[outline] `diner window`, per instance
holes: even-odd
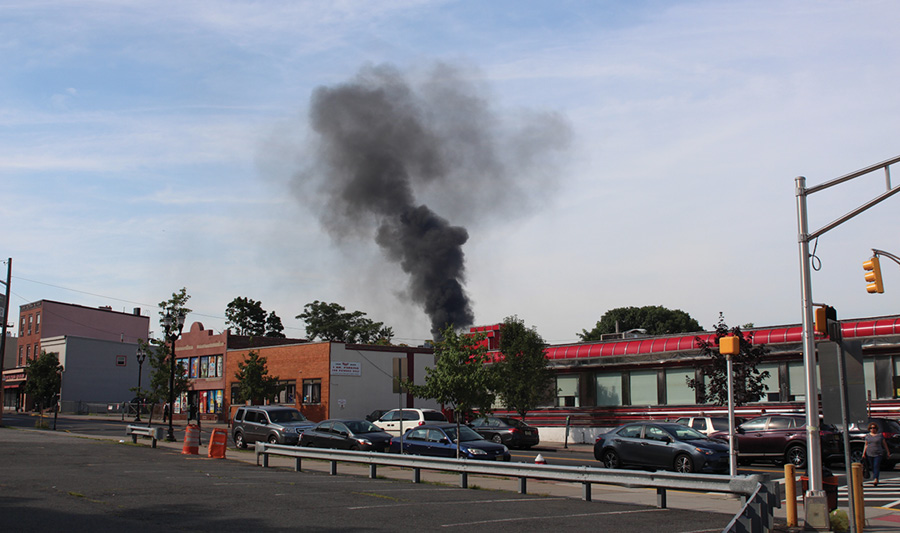
[[[596,379],[597,400],[596,403],[597,406],[618,406],[622,405],[622,376],[619,372],[607,374],[597,374]]]
[[[654,405],[658,404],[658,387],[657,382],[658,378],[658,374],[656,370],[647,370],[645,371],[632,371],[630,374],[630,405]]]
[[[302,404],[321,404],[321,379],[303,379],[303,395]]]
[[[769,363],[757,365],[757,370],[761,373],[767,371],[769,372],[769,376],[760,383],[768,387],[768,389],[763,391],[759,401],[761,402],[772,401],[777,401],[780,399],[779,376],[779,363]]]
[[[681,369],[666,369],[665,373],[666,389],[666,405],[692,405],[696,403],[695,391],[687,385],[687,381],[696,377],[693,369],[679,368]]]
[[[580,407],[579,388],[579,376],[575,375],[563,375],[557,377],[556,386],[557,384],[557,406],[562,407]]]

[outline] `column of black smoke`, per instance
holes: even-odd
[[[394,66],[365,66],[351,82],[316,89],[311,97],[310,119],[312,128],[318,135],[315,160],[301,178],[316,184],[327,200],[322,215],[323,226],[334,236],[375,230],[374,239],[391,261],[398,263],[410,277],[408,296],[429,315],[432,335],[437,338],[444,327],[451,324],[458,329],[473,325],[474,317],[464,286],[465,263],[462,247],[468,239],[467,230],[450,222],[416,200],[416,190],[423,187],[440,196],[442,205],[452,205],[446,198],[458,198],[459,213],[465,211],[465,202],[477,203],[475,185],[484,193],[505,181],[502,160],[497,154],[497,128],[484,96],[457,69],[439,64],[422,83],[414,85]]]

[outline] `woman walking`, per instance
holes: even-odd
[[[891,454],[884,437],[875,423],[870,423],[868,427],[869,432],[865,437],[865,444],[863,452],[864,459],[870,462],[874,481],[872,485],[877,486],[879,481],[881,463],[884,457]]]

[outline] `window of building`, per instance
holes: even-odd
[[[597,406],[618,406],[622,405],[622,376],[620,372],[614,373],[596,375]]]
[[[36,313],[35,318],[35,333],[39,333],[40,331],[40,327],[41,317],[40,313]]]
[[[556,378],[557,390],[557,406],[564,407],[580,407],[579,388],[579,375],[561,375]]]
[[[303,393],[302,404],[321,404],[321,379],[303,379]]]
[[[198,359],[200,360],[199,375],[198,377],[202,378],[206,378],[210,377],[208,372],[209,368],[209,356],[202,356]]]
[[[762,384],[766,385],[769,388],[763,392],[759,402],[774,401],[780,401],[779,374],[779,364],[777,363],[757,364],[757,370],[761,373],[765,371],[769,371],[769,375],[766,379],[762,380]]]
[[[695,390],[687,386],[687,380],[694,378],[694,370],[685,368],[679,369],[668,369],[665,371],[666,391],[666,405],[692,405],[696,403],[695,398]]]
[[[874,399],[878,398],[876,382],[875,362],[873,359],[863,360],[863,366],[865,381],[865,386],[867,398],[870,397]]]
[[[292,404],[295,402],[296,390],[296,381],[280,381],[279,384],[283,386],[283,390],[279,394],[276,400],[276,403],[281,403]]]
[[[26,355],[25,353],[26,362],[31,359],[31,345],[26,345]]]
[[[632,371],[630,374],[630,387],[631,401],[630,405],[656,405],[659,403],[658,399],[657,370],[644,370],[642,371]]]
[[[33,315],[29,315],[28,317],[28,321],[27,334],[30,335],[32,334],[33,319]]]
[[[25,364],[24,355],[23,357],[24,351],[24,347],[20,346],[18,348],[18,365],[16,366],[24,366]]]
[[[806,395],[806,376],[803,361],[788,363],[789,392],[795,401],[805,401]],[[867,376],[867,386],[869,382]],[[821,385],[818,390],[821,391]],[[818,377],[817,380],[820,384]],[[871,382],[874,384],[874,380]]]

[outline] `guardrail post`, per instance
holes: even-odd
[[[295,461],[295,471],[297,472],[301,472],[301,463],[302,459],[301,457],[297,457]]]
[[[370,479],[376,479],[377,475],[377,464],[373,463],[368,466],[370,466],[369,471],[369,475]]]
[[[336,460],[332,460],[330,464],[330,474],[333,475],[337,475],[337,466],[338,462]]]
[[[583,494],[582,499],[585,501],[592,501],[592,484],[589,482],[584,482],[583,485]]]
[[[461,472],[460,475],[460,487],[463,488],[468,488],[468,476],[467,472]]]
[[[667,493],[665,488],[660,488],[656,489],[657,495],[657,508],[663,509],[667,508]]]
[[[421,469],[417,468],[413,468],[413,483],[417,484],[421,482],[421,475],[420,473]]]
[[[523,494],[527,494],[527,478],[525,477],[520,477],[519,480],[519,493],[525,495]]]

